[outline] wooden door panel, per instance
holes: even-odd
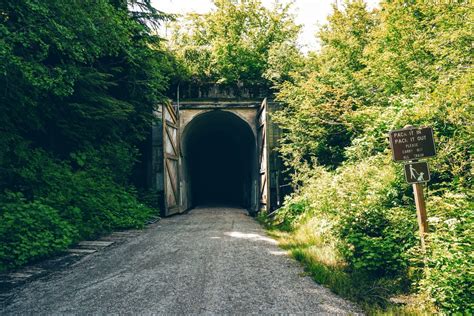
[[[179,126],[178,113],[176,113],[173,107],[169,102],[163,105],[162,117],[163,121],[163,130],[164,172],[164,215],[167,216],[180,212],[179,171]]]
[[[263,211],[270,211],[269,180],[269,165],[268,167],[269,158],[267,135],[268,124],[267,114],[268,116],[267,103],[267,99],[264,99],[258,112],[257,117],[257,142],[259,157],[258,156],[259,166],[259,209]]]

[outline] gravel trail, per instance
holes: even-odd
[[[124,243],[90,255],[75,265],[43,278],[35,280],[16,289],[12,300],[0,310],[0,314],[119,314],[345,314],[361,313],[357,307],[314,282],[304,274],[300,265],[286,255],[245,210],[234,208],[197,208],[185,214],[163,219]]]

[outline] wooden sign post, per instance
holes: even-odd
[[[413,187],[415,202],[417,213],[417,217],[419,228],[420,239],[421,243],[421,247],[424,252],[425,248],[425,236],[428,232],[428,228],[426,208],[422,185],[421,183],[413,183]]]
[[[436,152],[433,135],[433,131],[431,127],[420,128],[416,128],[408,124],[402,129],[389,132],[389,139],[392,151],[392,156],[394,161],[409,161],[405,165],[405,175],[407,182],[413,185],[414,194],[421,245],[423,252],[425,249],[425,236],[428,232],[428,228],[426,206],[423,191],[422,183],[426,183],[430,180],[430,176],[427,162],[418,162],[418,159],[435,156]]]

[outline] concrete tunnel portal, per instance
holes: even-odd
[[[214,110],[197,115],[185,126],[182,136],[181,142],[183,157],[183,170],[185,174],[188,198],[192,207],[203,205],[229,205],[249,208],[252,203],[252,183],[256,160],[255,156],[256,142],[250,125],[237,115],[228,111]]]

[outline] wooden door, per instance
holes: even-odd
[[[270,211],[270,189],[269,166],[268,132],[268,110],[267,99],[265,98],[262,103],[257,115],[257,141],[258,159],[259,181],[258,195],[259,209],[266,212]]]
[[[163,137],[163,165],[164,188],[164,206],[163,215],[167,216],[181,212],[180,211],[180,188],[179,184],[180,179],[179,170],[179,113],[173,107],[171,103],[164,104],[162,109]]]

